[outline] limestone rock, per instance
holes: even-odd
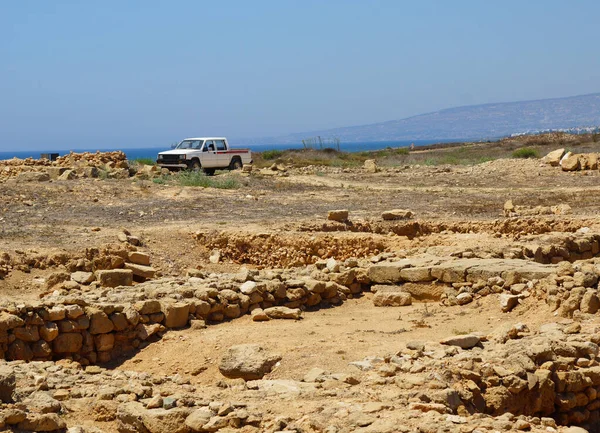
[[[440,341],[441,344],[453,346],[457,346],[463,349],[469,349],[479,344],[480,338],[474,335],[459,335],[457,336],[448,337]]]
[[[281,306],[277,306],[275,307],[271,307],[264,310],[264,313],[271,319],[292,319],[297,320],[301,318],[301,310],[297,308],[289,308]]]
[[[125,263],[125,268],[132,271],[133,275],[146,279],[150,279],[154,278],[156,271],[153,267],[132,263]],[[122,285],[128,285],[126,284],[119,284]]]
[[[15,389],[16,383],[16,377],[12,368],[7,366],[0,366],[0,402],[7,403],[12,402],[12,396]]]
[[[243,294],[250,295],[258,290],[257,288],[257,284],[253,281],[246,281],[240,286],[240,290]]]
[[[396,209],[392,210],[384,211],[381,215],[382,219],[385,220],[398,220],[407,219],[411,218],[413,214],[410,210],[399,209]]]
[[[132,263],[145,266],[149,266],[151,262],[150,261],[150,255],[145,253],[134,251],[135,252],[130,252],[128,255],[128,260]]]
[[[252,320],[255,321],[266,321],[270,320],[269,316],[266,314],[262,308],[256,308],[251,312]]]
[[[328,220],[341,222],[345,222],[348,220],[349,212],[348,210],[330,210],[328,213]]]
[[[214,414],[210,409],[206,408],[201,408],[195,410],[186,418],[185,423],[192,431],[196,432],[200,432],[205,431],[204,427],[210,420],[214,415]]]
[[[364,168],[367,172],[372,173],[376,173],[380,170],[379,169],[377,165],[376,160],[372,159],[368,159],[364,161]]]
[[[96,276],[101,285],[105,287],[129,286],[133,285],[133,272],[129,269],[115,269],[111,270],[102,270],[96,271]]]
[[[0,331],[5,331],[19,327],[24,325],[25,323],[21,318],[15,315],[11,314],[7,312],[0,312]]]
[[[373,298],[373,302],[374,306],[383,307],[395,307],[411,305],[412,301],[412,297],[410,293],[406,292],[398,291],[387,291],[379,290]]]
[[[543,162],[552,166],[559,166],[560,161],[565,153],[565,149],[564,148],[560,148],[550,152],[544,157],[542,159]]]
[[[117,412],[117,428],[120,433],[190,433],[191,429],[185,422],[190,413],[190,409],[184,408],[162,409],[163,408],[151,409],[144,408],[142,404],[137,402],[129,402],[119,405]]]
[[[501,294],[499,298],[501,307],[503,312],[508,312],[518,305],[518,301],[521,296],[522,295],[520,295]]]
[[[466,293],[461,293],[456,296],[456,298],[458,302],[459,305],[464,305],[469,303],[473,301],[473,296],[469,293],[468,293],[464,292]]]
[[[93,310],[89,312],[90,321],[89,332],[92,334],[102,334],[110,332],[114,329],[114,324],[103,311]]]
[[[212,251],[209,257],[209,262],[215,264],[219,263],[221,259],[221,252],[218,250],[216,249]]]
[[[53,351],[58,354],[69,353],[77,353],[81,348],[83,344],[83,336],[78,333],[62,333],[53,340]]]
[[[229,378],[241,378],[245,380],[253,380],[260,379],[266,374],[270,372],[275,364],[283,358],[280,355],[268,353],[263,347],[255,344],[243,344],[230,347],[223,356],[220,362],[219,367],[220,373]]]
[[[163,311],[165,315],[165,321],[164,323],[167,328],[178,328],[185,327],[188,323],[188,317],[190,308],[189,304],[183,303],[171,303],[163,305]]]
[[[66,428],[66,423],[56,413],[38,414],[29,413],[26,419],[18,424],[18,428],[21,430],[40,432],[58,431]]]
[[[94,281],[94,274],[91,272],[86,272],[78,271],[71,274],[71,280],[76,282],[80,284],[88,284]]]
[[[560,163],[563,171],[575,171],[580,169],[580,162],[579,155],[569,153],[563,157]]]
[[[77,175],[75,171],[74,170],[66,169],[58,178],[58,180],[72,180],[77,178]]]
[[[45,182],[50,180],[50,176],[45,172],[23,172],[18,175],[16,180],[18,183],[23,182]]]

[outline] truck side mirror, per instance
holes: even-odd
[[[173,149],[175,149],[176,148],[178,144],[176,143],[172,143],[174,144],[171,144],[170,148]]]

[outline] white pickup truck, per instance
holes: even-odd
[[[231,149],[225,137],[202,137],[200,138],[187,138],[183,140],[173,149],[168,151],[160,152],[157,158],[157,165],[162,168],[175,169],[188,169],[196,171],[203,170],[206,174],[211,175],[218,169],[228,169],[233,170],[242,168],[244,164],[249,164],[253,162],[250,149]]]

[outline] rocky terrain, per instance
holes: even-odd
[[[564,432],[600,432],[599,296],[600,264],[600,188],[597,155],[570,155],[563,148],[540,160],[498,160],[472,166],[384,166],[368,159],[362,168],[275,165],[215,176],[235,179],[239,188],[226,189],[180,186],[177,175],[127,161],[122,153],[70,154],[54,162],[43,160],[0,160],[0,431],[137,432],[484,432],[507,431]]]

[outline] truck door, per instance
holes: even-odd
[[[221,168],[224,168],[230,165],[230,159],[231,155],[227,153],[228,148],[227,150],[224,140],[215,140],[217,151],[218,166]]]
[[[201,162],[203,167],[210,168],[218,167],[218,157],[216,147],[214,140],[206,140],[203,149]]]

